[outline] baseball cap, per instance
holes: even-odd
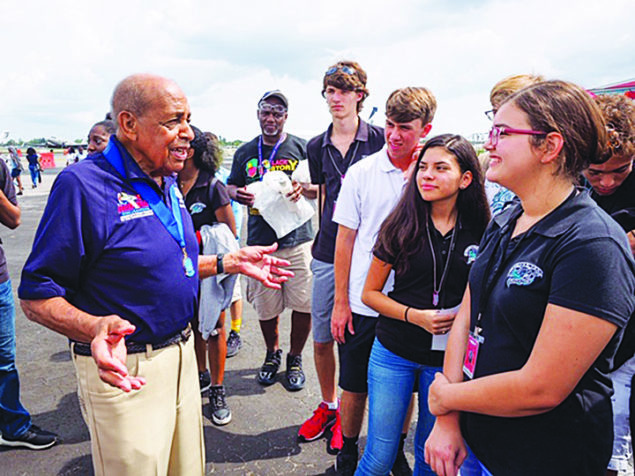
[[[258,102],[258,104],[259,104],[269,98],[274,97],[280,99],[285,107],[286,108],[288,108],[288,100],[280,90],[273,90],[265,93],[262,97]]]

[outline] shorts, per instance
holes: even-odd
[[[614,393],[611,399],[613,407],[614,423],[614,430],[613,451],[611,459],[609,462],[608,469],[620,472],[629,470],[629,462],[633,456],[632,439],[629,422],[629,400],[632,390],[632,379],[635,372],[635,356],[629,359],[621,366],[610,374],[614,389]]]
[[[11,170],[11,176],[12,178],[16,178],[20,175],[22,171],[20,170],[21,169],[15,168]]]
[[[329,343],[333,341],[333,337],[331,331],[331,316],[334,303],[334,265],[329,263],[313,259],[311,263],[311,270],[313,274],[312,299],[311,309],[313,340],[317,343]]]
[[[231,304],[241,299],[242,299],[241,282],[241,278],[239,275],[235,282],[232,295]]]
[[[338,351],[340,367],[339,382],[339,387],[346,391],[357,393],[367,393],[368,388],[367,379],[368,368],[370,356],[375,336],[375,327],[379,318],[352,313],[353,319],[353,326],[355,334],[351,335],[347,329],[345,333],[345,344],[338,344]]]
[[[263,321],[272,319],[279,315],[288,308],[298,312],[311,313],[311,298],[312,276],[310,268],[311,254],[311,241],[296,246],[277,250],[271,255],[290,261],[290,266],[284,268],[291,271],[296,275],[283,283],[281,290],[267,288],[260,282],[252,278],[248,278],[245,296],[248,302],[254,307],[259,319]]]

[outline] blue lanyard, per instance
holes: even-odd
[[[266,172],[263,165],[263,158],[262,149],[263,141],[262,134],[259,138],[258,147],[258,170],[260,177],[260,181],[262,181],[263,177]],[[282,133],[279,139],[275,145],[269,157],[270,165],[273,160],[280,146],[285,138],[285,133]]]
[[[159,195],[149,184],[143,181],[136,181],[132,182],[128,181],[121,154],[114,140],[110,140],[103,154],[108,161],[122,177],[124,181],[130,184],[141,197],[148,203],[155,215],[179,245],[183,253],[183,265],[186,276],[191,277],[196,275],[191,258],[187,255],[183,224],[180,208],[180,204],[179,193],[175,184],[171,185],[169,191],[172,207],[172,211],[168,208]]]

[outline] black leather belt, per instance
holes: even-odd
[[[192,332],[189,324],[184,330],[172,336],[161,342],[154,344],[150,344],[153,350],[158,350],[182,342],[187,342]],[[71,341],[73,351],[76,355],[87,356],[91,356],[91,348],[90,344],[79,342]],[[146,353],[148,344],[139,343],[131,341],[126,341],[127,354],[142,353]]]

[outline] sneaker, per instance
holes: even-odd
[[[413,472],[409,465],[404,452],[402,448],[402,450],[398,451],[395,461],[392,467],[391,474],[394,476],[412,476]]]
[[[199,381],[200,389],[201,393],[203,393],[210,389],[211,385],[211,379],[209,371],[207,369],[203,372],[199,372]]]
[[[233,330],[231,330],[227,339],[227,352],[226,357],[229,358],[237,355],[242,346],[242,340],[239,333]]]
[[[269,386],[275,382],[275,378],[281,364],[282,349],[277,350],[272,352],[268,351],[267,352],[265,360],[257,376],[257,382],[264,386]]]
[[[38,426],[32,424],[28,430],[17,438],[11,438],[0,434],[0,445],[3,445],[13,447],[22,447],[35,450],[47,449],[57,443],[58,439],[56,434],[40,429]]]
[[[298,437],[300,441],[308,442],[317,439],[323,435],[326,429],[333,425],[336,420],[336,415],[340,412],[337,410],[330,410],[326,403],[322,402],[313,413],[313,415],[302,424],[298,432]]]
[[[287,365],[285,374],[288,390],[293,391],[297,391],[303,389],[305,385],[305,375],[302,368],[302,355],[294,356],[287,354]]]
[[[220,426],[228,424],[233,417],[226,401],[226,395],[224,386],[220,385],[221,386],[212,386],[209,391],[210,411],[211,409],[212,422],[216,425]]]
[[[327,449],[327,453],[335,455],[339,453],[343,446],[343,440],[341,426],[340,412],[339,409],[337,411],[336,420],[331,430],[331,438],[328,445]]]
[[[344,453],[340,452],[337,456],[335,462],[335,473],[340,476],[353,476],[355,472],[357,466],[358,460],[358,453],[356,452],[353,454]]]

